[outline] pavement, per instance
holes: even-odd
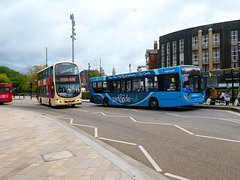
[[[139,162],[129,157],[99,140],[85,133],[77,128],[48,115],[13,108],[9,105],[2,105],[0,109],[0,180],[24,180],[33,179],[40,180],[44,179],[51,180],[60,179],[73,180],[77,179],[82,180],[109,180],[158,179],[163,180],[167,178]],[[25,100],[30,100],[26,98]]]
[[[228,105],[227,105],[223,102],[220,103],[216,102],[215,105],[207,105],[205,104],[195,105],[192,107],[198,108],[213,109],[226,110],[231,111],[240,112],[240,106],[235,106],[231,104],[233,103],[231,103]]]
[[[9,180],[34,179],[38,180],[45,179],[49,180],[62,179],[68,179],[72,180],[76,179],[85,180],[108,180],[159,179],[168,179],[159,173],[129,157],[99,140],[76,128],[49,115],[12,108],[9,106],[2,105],[0,111],[0,180],[11,179]],[[220,103],[216,103],[216,105],[195,105],[194,108],[209,108],[235,111],[240,112],[240,106],[226,106]],[[30,97],[23,100],[30,101]],[[82,102],[89,102],[87,99]]]

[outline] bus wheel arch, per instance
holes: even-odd
[[[109,106],[109,102],[108,98],[105,97],[103,100],[103,106],[105,107]]]
[[[155,97],[151,97],[153,98],[150,98],[149,103],[149,107],[154,110],[158,109],[158,101]]]

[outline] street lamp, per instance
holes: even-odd
[[[75,23],[74,18],[74,14],[70,14],[70,20],[72,20],[72,35],[70,37],[72,40],[72,62],[74,62],[74,40],[76,40],[75,35],[76,37],[75,28],[74,30]]]
[[[46,68],[47,66],[47,47],[45,47],[46,51]]]

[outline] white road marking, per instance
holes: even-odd
[[[139,145],[141,146],[138,146],[140,149],[144,154],[153,166],[156,170],[157,172],[161,172],[162,170],[161,169],[152,158],[143,147],[144,146]]]
[[[165,113],[165,114],[174,116],[179,117],[180,115],[175,114],[171,113]]]
[[[137,144],[129,142],[116,140],[112,139],[105,138],[101,137],[98,137],[99,139],[109,141],[120,143],[125,144],[136,146]]]
[[[176,127],[187,133],[191,135],[194,135],[192,132],[188,131],[185,129],[177,125],[173,125]]]
[[[95,127],[95,135],[96,139],[98,136],[98,129],[99,128]]]
[[[240,123],[240,120],[235,119],[231,119],[219,118],[219,120],[221,120],[235,123]]]
[[[136,121],[136,123],[143,124],[157,125],[164,125],[171,126],[174,124],[163,123],[159,123],[155,122],[157,123],[153,122],[146,122]]]
[[[137,122],[134,118],[130,117],[129,117],[132,121]]]
[[[102,112],[94,112],[91,114],[97,114]]]
[[[238,140],[234,140],[221,138],[208,136],[198,135],[196,135],[194,136],[199,137],[211,139],[220,140],[232,142],[240,143],[240,141]]]
[[[168,176],[176,179],[183,180],[189,180],[189,179],[182,177],[172,174],[168,173],[166,173],[163,175]]]
[[[225,111],[239,116],[240,116],[240,113],[229,111]]]
[[[89,112],[91,111],[83,110],[78,110],[76,111],[85,112]]]
[[[73,119],[71,119],[70,124],[72,125],[84,127],[90,128],[94,128],[94,137],[96,137],[97,139],[98,135],[98,128],[94,126],[92,126],[80,124],[73,123]]]
[[[72,125],[79,126],[93,128],[97,128],[95,126],[91,126],[87,125],[79,124],[72,123]]]
[[[181,117],[194,118],[199,118],[208,119],[206,118],[211,119],[218,119],[216,117],[212,117],[204,116],[179,116]]]

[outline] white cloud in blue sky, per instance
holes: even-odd
[[[48,64],[52,64],[60,61],[71,61],[71,27],[70,14],[74,13],[76,24],[75,61],[79,66],[80,70],[87,69],[89,62],[92,68],[99,68],[99,62],[101,58],[103,68],[109,76],[114,66],[118,74],[128,72],[128,65],[132,63],[132,70],[136,71],[137,66],[145,64],[145,53],[146,49],[152,49],[154,41],[159,40],[159,36],[172,32],[191,27],[207,24],[240,19],[240,1],[235,0],[229,1],[206,0],[204,1],[194,0],[190,1],[176,0],[149,0],[147,1],[139,0],[43,0],[39,1],[31,0],[0,0],[0,22],[1,26],[0,31],[0,66],[6,66],[17,71],[26,72],[26,67],[32,65],[43,65],[45,62],[45,47],[48,47]]]

